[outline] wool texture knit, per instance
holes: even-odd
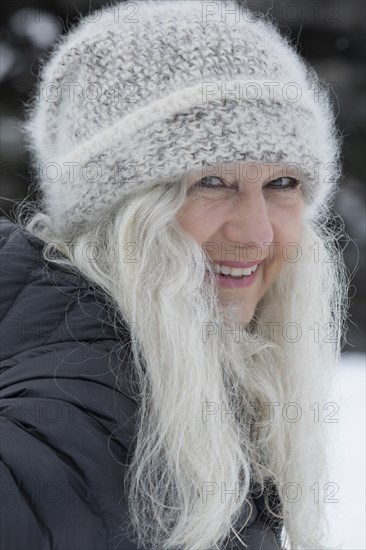
[[[295,168],[303,185],[306,219],[314,218],[322,214],[333,198],[341,175],[341,141],[328,87],[297,51],[289,38],[281,34],[275,22],[248,9],[244,3],[228,2],[203,2],[199,0],[137,0],[111,5],[86,16],[56,43],[41,71],[34,100],[29,107],[24,129],[36,176],[34,184],[40,193],[41,213],[33,220],[37,224],[49,224],[57,235],[65,237],[98,221],[129,193],[143,190],[158,184],[179,185],[190,169],[211,169],[224,162],[281,163]]]

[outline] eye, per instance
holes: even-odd
[[[216,176],[207,176],[202,178],[193,184],[189,190],[190,191],[198,188],[213,189],[232,189],[238,186],[236,182],[233,186],[226,185],[225,181],[221,178]],[[293,190],[300,185],[300,181],[294,178],[290,177],[280,177],[270,182],[265,186],[272,190],[276,190],[282,191]],[[216,185],[212,183],[216,181]]]
[[[300,181],[294,178],[290,177],[281,177],[274,180],[273,180],[266,185],[266,187],[277,190],[289,190],[297,188],[300,184]],[[281,182],[285,182],[282,185]]]

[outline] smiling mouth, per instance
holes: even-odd
[[[250,277],[257,269],[259,264],[256,264],[250,267],[246,268],[233,268],[228,266],[222,265],[221,266],[217,264],[213,263],[213,270],[217,276],[218,275],[225,277],[229,279],[241,279]]]

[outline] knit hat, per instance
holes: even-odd
[[[42,71],[35,99],[24,126],[37,177],[43,212],[57,234],[62,235],[85,228],[106,213],[128,192],[158,184],[179,184],[188,170],[237,161],[279,163],[296,167],[303,183],[306,218],[316,217],[333,196],[340,176],[340,141],[327,89],[313,70],[298,54],[288,38],[281,35],[275,23],[235,2],[203,2],[199,0],[136,0],[108,6],[85,17],[56,45]]]

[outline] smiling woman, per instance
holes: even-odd
[[[284,252],[289,243],[299,243],[303,223],[304,201],[300,180],[286,174],[295,172],[283,165],[281,171],[274,163],[250,163],[225,163],[218,168],[212,167],[204,168],[210,175],[204,176],[195,170],[186,179],[188,201],[177,214],[177,219],[184,230],[191,234],[204,249],[208,249],[207,256],[212,263],[221,296],[221,302],[226,305],[233,303],[240,314],[238,321],[247,325],[254,315],[257,304],[274,282],[289,259]],[[252,268],[249,273],[241,272],[240,268]],[[220,263],[220,269],[215,269]]]
[[[20,206],[16,224],[3,221],[4,282],[10,299],[3,305],[5,343],[4,412],[9,418],[2,448],[10,505],[2,508],[2,545],[7,548],[200,550],[204,548],[257,550],[326,548],[325,494],[319,495],[328,482],[328,424],[314,419],[314,408],[326,406],[335,364],[339,358],[347,297],[347,279],[336,235],[326,224],[341,171],[339,137],[326,88],[272,22],[241,9],[235,22],[207,11],[208,3],[196,0],[123,2],[123,25],[112,5],[77,26],[59,42],[41,73],[38,90],[24,126],[38,176],[39,204]],[[21,530],[13,513],[23,494],[42,481],[76,486],[76,496],[70,503],[65,492],[50,503],[45,492],[34,502],[22,503]],[[55,423],[36,416],[23,420],[22,404],[51,407],[52,402],[73,415],[70,424],[63,413]],[[55,102],[47,101],[42,91],[56,81],[61,88],[74,81],[74,98],[62,94]],[[134,82],[134,101],[116,101],[115,89]],[[81,91],[92,82],[100,87],[100,103],[89,102]],[[299,92],[295,99],[288,86]]]

